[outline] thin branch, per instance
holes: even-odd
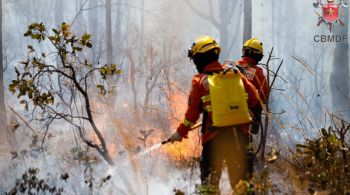
[[[310,73],[314,76],[316,76],[316,73],[309,67],[310,66],[295,56],[290,56],[297,61],[302,65],[303,65],[304,68]]]
[[[81,6],[78,11],[73,20],[71,23],[71,26],[73,26],[76,20],[80,14],[83,10],[85,5],[88,1],[89,0],[85,0],[81,5]]]
[[[10,108],[10,109],[14,114],[20,118],[22,122],[24,122],[27,127],[31,130],[34,135],[38,135],[37,134],[35,131],[23,117],[10,106],[7,107]]]
[[[45,141],[47,134],[49,130],[49,128],[52,122],[56,119],[57,115],[55,116],[50,118],[48,122],[45,124],[46,128],[43,138],[42,139],[41,146],[42,148]]]
[[[275,76],[283,80],[283,82],[287,84],[288,82],[286,79],[281,76],[276,74],[275,72],[270,70],[271,74],[272,73],[274,74],[271,76]]]
[[[273,88],[273,86],[270,90],[283,91],[287,91],[285,89]]]
[[[271,89],[274,84],[277,77],[279,71],[283,63],[283,60],[282,60],[277,69],[276,73],[273,78],[273,79],[269,88],[270,88],[270,91]]]
[[[271,95],[267,96],[266,107],[265,107],[266,109],[264,110],[266,114],[264,123],[265,122],[263,130],[261,133],[262,135],[261,147],[258,148],[261,149],[261,158],[264,159],[265,157],[265,150],[267,137],[267,133],[269,124],[269,117],[270,113],[269,108],[270,96]],[[272,47],[270,52],[269,55],[268,59],[266,63],[267,77],[267,84],[271,83],[270,82],[270,69],[269,64],[272,58],[272,56],[274,48]],[[270,92],[271,90],[272,85],[268,87]],[[257,153],[260,151],[258,150],[256,153]]]

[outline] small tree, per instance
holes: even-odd
[[[28,45],[28,49],[27,60],[20,62],[21,68],[16,70],[17,78],[13,80],[9,86],[9,89],[13,94],[18,93],[17,98],[21,99],[20,103],[24,105],[28,112],[28,106],[33,105],[33,112],[39,121],[43,123],[48,130],[53,121],[64,120],[77,129],[81,140],[89,146],[97,150],[109,164],[114,164],[107,149],[105,140],[100,130],[96,125],[91,108],[90,99],[88,90],[91,86],[89,78],[95,75],[102,83],[95,85],[102,95],[107,92],[104,85],[106,78],[120,73],[115,64],[110,64],[98,67],[89,63],[88,59],[81,60],[84,49],[93,47],[90,40],[91,35],[85,33],[80,37],[71,33],[69,25],[64,23],[57,29],[53,29],[51,34],[47,31],[44,24],[34,23],[28,26],[28,31],[23,35],[30,38],[45,46],[49,46],[51,52],[40,52],[31,45]],[[86,135],[89,129],[93,133],[88,135],[98,138],[95,142]],[[58,65],[54,63],[57,56],[60,61]],[[48,132],[46,130],[43,143]],[[87,121],[89,125],[82,125]],[[38,109],[42,112],[34,112]],[[100,74],[93,74],[96,72]]]

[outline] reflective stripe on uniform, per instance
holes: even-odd
[[[183,124],[186,126],[192,126],[195,124],[191,122],[186,119],[184,119]]]
[[[207,107],[206,105],[204,109],[208,112],[212,112],[212,106],[211,105],[207,105]]]
[[[205,95],[207,96],[202,96],[201,98],[203,103],[205,103],[211,100],[210,97],[210,95]]]

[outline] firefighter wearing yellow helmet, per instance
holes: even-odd
[[[251,38],[244,43],[243,48],[243,56],[247,56],[252,58],[257,62],[261,61],[261,60],[263,57],[263,45],[261,41],[259,39],[255,38]]]
[[[252,108],[250,110],[253,116],[253,119],[250,125],[245,125],[243,128],[244,131],[248,133],[249,131],[249,142],[253,142],[251,134],[258,134],[261,121],[262,105],[265,104],[268,99],[269,93],[269,88],[267,83],[267,79],[265,76],[262,68],[257,65],[262,59],[264,55],[263,44],[259,39],[254,37],[250,39],[245,42],[242,48],[242,58],[239,60],[234,62],[234,65],[239,68],[245,76],[256,89],[259,95],[260,103],[256,105]],[[248,154],[248,162],[249,174],[252,175],[253,169],[253,160],[254,156],[251,150]]]
[[[232,124],[219,124],[216,119],[219,117],[227,119],[236,119],[241,117],[228,117],[228,114],[233,113],[237,110],[242,110],[244,106],[231,102],[232,98],[245,105],[248,121],[250,120],[248,107],[252,109],[258,102],[258,95],[255,88],[238,70],[226,69],[219,62],[220,47],[214,39],[208,36],[202,36],[195,40],[188,52],[188,57],[193,61],[199,73],[192,77],[192,86],[188,100],[188,105],[183,122],[181,122],[169,139],[170,142],[179,141],[188,137],[188,132],[194,129],[195,124],[199,118],[200,114],[203,114],[202,120],[201,139],[203,148],[200,161],[201,183],[198,190],[199,194],[219,194],[219,184],[225,160],[228,171],[230,183],[233,188],[240,179],[246,179],[247,169],[247,157],[248,137],[242,129],[242,124],[248,122],[242,120],[234,121],[238,123]],[[222,87],[220,80],[213,80],[221,75],[230,75],[235,78],[238,78],[235,83],[229,83],[233,85]],[[229,99],[229,104],[225,104],[224,113],[218,111],[216,105],[223,99]],[[220,93],[215,93],[214,89],[220,88]],[[235,93],[235,89],[240,89],[239,93]],[[217,82],[216,88],[213,86]],[[238,115],[243,115],[241,111]],[[232,81],[231,76],[228,80]]]
[[[197,38],[190,49],[188,51],[188,56],[194,63],[199,73],[203,73],[205,66],[206,66],[210,63],[218,60],[221,49],[215,40],[209,36],[202,36],[198,38]]]
[[[189,48],[188,57],[192,59],[197,54],[202,53],[202,54],[207,52],[212,49],[216,49],[214,53],[219,54],[221,49],[215,40],[209,36],[202,36],[198,38],[197,38],[190,49]]]
[[[258,64],[262,59],[264,55],[263,46],[263,44],[259,39],[255,38],[251,38],[244,43],[242,50],[242,59],[238,60],[235,64],[244,68],[244,74],[257,89],[259,93],[261,99],[263,103],[266,103],[269,92],[267,83],[266,78],[263,72],[262,68],[259,67]]]

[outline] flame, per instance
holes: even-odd
[[[188,158],[198,157],[200,154],[200,137],[199,133],[194,130],[188,134],[188,139],[184,139],[180,142],[169,144],[163,146],[161,152],[167,154],[170,159],[177,160],[190,159]],[[179,90],[174,90],[173,93],[168,93],[169,114],[168,118],[169,118],[171,129],[176,129],[183,120],[187,107],[188,95]]]
[[[111,124],[112,124],[110,121],[110,117],[108,116],[108,112],[106,112],[107,105],[96,98],[94,98],[91,103],[91,108],[93,111],[93,115],[95,124],[105,140],[107,149],[108,149],[109,154],[113,157],[117,155],[117,147],[115,142],[111,141],[112,140],[107,138],[109,138],[111,133],[108,129]],[[97,136],[92,129],[88,132],[88,135],[89,139],[93,141],[94,143],[99,144],[101,143]]]
[[[169,137],[183,120],[184,115],[187,108],[188,95],[177,90],[172,93],[167,94],[168,107],[169,109],[167,113],[171,131],[166,132],[163,128],[154,129],[154,134],[153,132],[148,138],[147,136],[145,151],[149,148],[160,143]],[[170,143],[163,145],[158,149],[147,154],[148,156],[157,155],[162,155],[174,161],[188,160],[199,156],[201,151],[200,136],[199,132],[193,130],[188,134],[188,139],[184,139],[180,142]],[[144,128],[147,129],[152,129],[150,128]]]
[[[98,98],[92,100],[91,104],[91,108],[94,112],[94,118],[96,125],[105,139],[110,154],[114,157],[118,156],[117,140],[111,136],[111,128],[116,129],[122,128],[128,130],[126,134],[122,136],[124,141],[124,148],[122,149],[136,154],[137,152],[136,148],[140,147],[143,150],[161,142],[174,132],[178,126],[183,120],[185,112],[187,108],[188,95],[179,90],[174,89],[166,95],[168,106],[167,117],[169,121],[169,125],[172,130],[167,132],[161,128],[153,128],[154,124],[148,124],[147,127],[140,127],[140,124],[134,123],[130,120],[120,120],[117,118],[110,117],[110,107],[107,102],[102,101]],[[199,131],[195,130],[189,133],[188,139],[184,139],[180,142],[173,143],[169,143],[149,154],[150,155],[158,155],[160,154],[174,161],[186,160],[198,157],[201,151],[200,138]],[[154,129],[154,132],[144,141],[142,141],[140,134],[141,133],[135,129]],[[133,113],[130,109],[131,106],[127,103],[121,103],[119,109],[124,109],[126,113],[132,117]],[[93,131],[88,131],[89,138],[99,145],[100,142],[97,136]],[[114,124],[118,121],[119,127]],[[119,137],[122,135],[114,135]]]
[[[162,149],[161,148],[161,152],[166,154],[170,159],[178,161],[185,160],[197,157],[200,155],[200,142],[199,137],[198,135],[194,133],[190,133],[188,139],[186,139],[181,142],[171,143],[164,145]]]
[[[116,144],[112,142],[106,141],[106,146],[109,153],[112,157],[115,157],[117,154],[117,148]],[[90,134],[89,132],[89,136],[88,136],[90,140],[97,144],[100,144],[100,142],[96,134],[91,132]],[[105,137],[104,134],[103,137]]]

